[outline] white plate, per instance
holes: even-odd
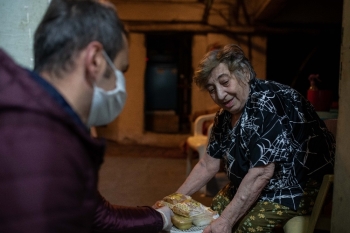
[[[202,233],[205,228],[207,225],[206,226],[202,226],[198,227],[193,225],[192,227],[186,230],[181,230],[173,226],[170,231],[170,233],[181,233],[185,232],[198,233]]]

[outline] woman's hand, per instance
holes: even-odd
[[[231,222],[226,219],[225,218],[220,216],[220,217],[215,220],[208,226],[203,230],[203,233],[231,233],[232,229],[233,226],[232,226]]]
[[[273,175],[275,167],[274,162],[269,164],[252,168],[250,169],[243,179],[234,197],[221,214],[219,218],[215,220],[207,227],[203,233],[217,233],[221,232],[226,233],[230,233],[232,230],[232,228],[238,221],[249,209],[255,202],[257,200],[263,189],[266,186]]]

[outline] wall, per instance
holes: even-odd
[[[171,3],[169,2],[149,2],[145,1],[143,2],[139,1],[135,2],[129,1],[120,2],[122,1],[115,1],[118,13],[121,19],[128,21],[151,21],[155,22],[174,21],[200,21],[204,7],[204,4],[189,1],[180,3],[176,2]]]
[[[6,51],[10,55],[21,65],[28,68],[33,68],[33,36],[37,26],[43,15],[50,1],[51,0],[0,0],[0,47]]]
[[[192,84],[192,113],[199,112],[204,110],[214,108],[212,107],[216,105],[215,104],[210,97],[206,91],[202,90],[200,90],[193,82]],[[195,70],[201,60],[206,53],[207,52],[208,42],[208,38],[207,34],[203,35],[199,34],[201,35],[196,35],[193,37],[192,56],[192,64],[193,70]]]
[[[336,139],[337,143],[336,152],[335,173],[333,201],[332,223],[331,232],[336,233],[340,232],[345,233],[350,231],[349,213],[350,209],[350,152],[349,136],[350,128],[349,120],[350,110],[350,54],[350,16],[345,9],[350,9],[350,0],[344,0],[343,26],[342,24],[343,34],[341,52],[341,73],[339,89],[339,110],[337,134]]]

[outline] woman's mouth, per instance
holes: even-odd
[[[235,99],[231,99],[231,100],[223,102],[223,106],[224,104],[225,108],[229,108],[233,106],[234,102],[233,100]]]

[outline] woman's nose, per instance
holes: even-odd
[[[225,98],[226,94],[224,90],[222,89],[224,88],[219,88],[221,87],[217,88],[217,91],[216,91],[218,99],[221,100],[223,100]]]

